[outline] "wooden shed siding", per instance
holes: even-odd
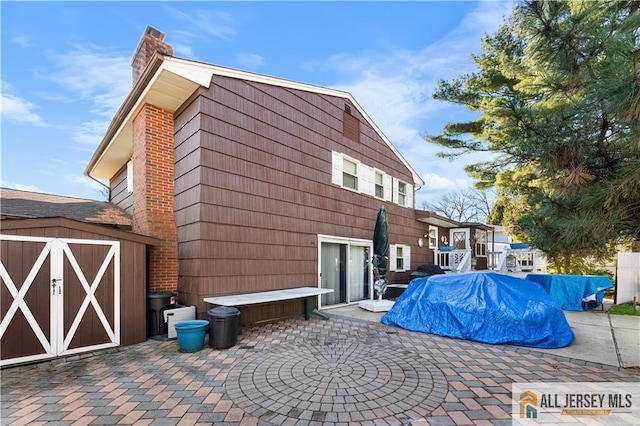
[[[57,238],[66,238],[96,240],[120,241],[120,291],[121,345],[129,345],[146,341],[146,245],[142,243],[120,239],[100,233],[100,228],[95,226],[97,232],[90,232],[63,226],[40,227],[30,228],[26,220],[24,228],[1,229],[3,234]]]
[[[175,206],[178,231],[180,267],[180,302],[195,305],[201,318],[210,306],[203,304],[202,297],[303,286],[318,286],[317,234],[322,234],[371,240],[378,208],[384,203],[389,213],[391,244],[406,244],[412,246],[412,266],[432,262],[432,250],[416,248],[416,239],[427,232],[428,226],[416,221],[413,210],[340,188],[331,183],[332,150],[342,152],[411,184],[412,174],[353,107],[352,112],[360,122],[360,143],[345,137],[342,123],[345,99],[215,76],[209,89],[200,89],[199,96],[191,99],[175,118]],[[274,314],[279,309],[292,312],[301,311],[300,303],[293,303],[283,307],[264,308]],[[407,274],[389,274],[392,281],[408,282]],[[200,223],[192,208],[199,204]],[[194,123],[200,123],[200,131],[194,130]]]

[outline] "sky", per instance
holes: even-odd
[[[165,42],[173,46],[175,56],[350,92],[371,118],[426,182],[416,195],[416,208],[445,194],[470,187],[473,183],[462,168],[483,159],[478,153],[452,161],[436,157],[441,148],[424,141],[423,134],[439,134],[446,123],[466,120],[474,116],[463,108],[431,98],[439,80],[450,80],[476,70],[470,55],[480,53],[483,35],[492,34],[510,13],[515,4],[507,1],[455,1],[367,2],[361,1],[287,2],[214,1],[179,2],[5,1],[0,2],[1,147],[0,152],[0,186],[4,187],[105,201],[103,187],[82,174],[113,116],[131,89],[131,57],[147,24],[165,33]]]

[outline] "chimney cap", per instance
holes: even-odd
[[[160,40],[164,39],[165,34],[157,29],[149,25],[148,24],[144,32],[144,33],[149,35]]]

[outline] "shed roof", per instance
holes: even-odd
[[[26,191],[4,188],[0,188],[0,218],[4,219],[21,218],[35,218],[62,217],[82,222],[106,225],[123,229],[131,229],[132,221],[131,215],[114,204],[108,202]]]

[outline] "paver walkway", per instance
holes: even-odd
[[[565,358],[522,348],[484,344],[406,331],[375,323],[332,316],[328,321],[293,319],[243,329],[237,345],[227,350],[204,349],[194,354],[180,353],[176,341],[148,341],[138,345],[106,351],[82,358],[4,369],[1,373],[1,425],[70,424],[179,424],[306,425],[335,424],[406,425],[423,417],[431,425],[464,424],[511,425],[511,383],[542,381],[582,382],[639,382],[640,375],[635,371]]]

